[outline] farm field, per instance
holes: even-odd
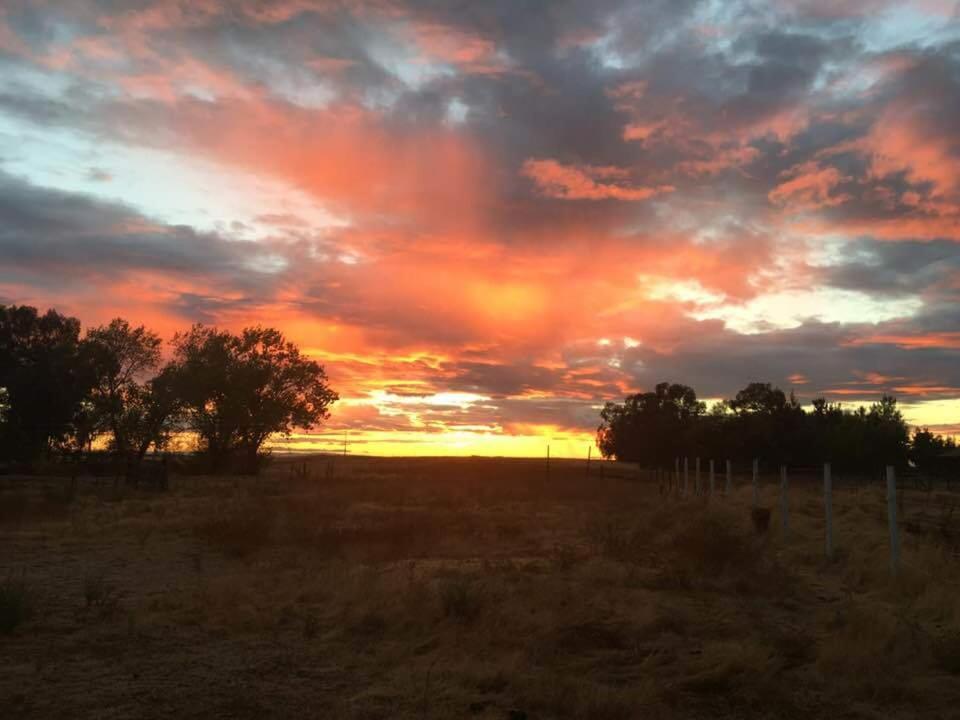
[[[815,477],[791,483],[789,533],[780,526],[776,478],[765,476],[760,504],[773,510],[770,529],[758,534],[751,522],[752,487],[739,475],[729,496],[678,498],[630,467],[593,463],[590,478],[583,463],[523,459],[276,458],[261,478],[173,476],[166,494],[81,479],[75,498],[66,498],[64,479],[0,477],[0,718],[473,718],[626,720],[632,718],[957,718],[960,706],[960,562],[954,553],[943,493],[905,493],[900,573],[891,579],[884,488],[837,481],[833,501],[836,553],[824,559],[822,487]]]

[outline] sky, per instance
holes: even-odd
[[[690,384],[703,399],[731,397],[750,381],[772,382],[807,402],[818,396],[858,405],[895,393],[911,423],[960,434],[960,3],[950,0],[569,0],[357,0],[6,0],[0,4],[0,303],[54,307],[93,326],[120,315],[169,336],[198,322],[234,329],[257,324],[276,326],[322,364],[341,397],[324,429],[295,435],[281,447],[389,454],[496,454],[585,456],[603,403],[669,381]]]

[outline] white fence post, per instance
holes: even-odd
[[[753,498],[753,507],[759,507],[759,497],[758,474],[758,459],[753,459],[752,472]]]
[[[895,576],[898,572],[900,551],[897,521],[896,488],[895,468],[892,466],[886,466],[887,493],[888,517],[890,539],[890,564],[891,574]]]
[[[715,491],[715,464],[712,458],[709,462],[709,495],[712,497]]]
[[[787,469],[786,465],[781,465],[781,481],[780,485],[781,497],[781,512],[782,528],[785,534],[789,531],[789,515],[788,490]]]
[[[825,518],[825,554],[828,560],[833,558],[833,517],[832,494],[832,476],[830,463],[825,463],[823,467],[824,500]]]
[[[731,462],[728,458],[726,461],[726,473],[725,492],[726,496],[730,494],[732,487],[732,469]]]

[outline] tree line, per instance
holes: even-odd
[[[943,453],[955,447],[953,440],[919,428],[912,435],[894,397],[885,395],[871,405],[848,409],[819,397],[807,412],[793,396],[768,383],[751,383],[732,397],[707,408],[692,388],[681,384],[659,383],[654,391],[629,395],[622,403],[606,403],[601,412],[601,421],[597,433],[597,445],[604,456],[658,467],[673,467],[674,459],[682,456],[751,461],[757,457],[765,462],[811,467],[828,461],[840,472],[870,472],[891,464],[902,468],[910,462],[924,471],[938,471]]]
[[[199,324],[174,336],[166,354],[161,336],[142,325],[134,326],[122,317],[82,332],[80,321],[51,309],[41,314],[35,307],[0,305],[0,460],[29,462],[55,454],[91,448],[96,442],[125,459],[129,472],[135,472],[148,452],[165,450],[177,432],[192,432],[213,473],[224,470],[255,472],[261,463],[263,443],[272,433],[289,434],[296,428],[311,429],[328,417],[330,405],[338,399],[321,365],[307,358],[277,330],[257,326],[235,333]]]

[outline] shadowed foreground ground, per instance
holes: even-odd
[[[750,489],[739,484],[730,498],[680,500],[662,496],[657,485],[626,477],[585,477],[583,463],[555,462],[547,479],[543,462],[475,459],[336,459],[332,479],[320,458],[308,463],[309,478],[292,477],[289,464],[277,460],[263,479],[175,477],[167,495],[84,486],[73,503],[64,502],[60,480],[0,478],[0,622],[19,625],[0,637],[0,718],[62,717],[585,718],[956,718],[960,704],[960,574],[957,561],[933,536],[904,532],[903,569],[897,582],[889,581],[884,501],[881,488],[839,487],[834,498],[838,555],[830,564],[822,560],[821,500],[816,482],[793,485],[790,537],[782,537],[775,509],[770,534],[757,537],[749,522]],[[764,505],[775,506],[773,485],[765,490]]]

